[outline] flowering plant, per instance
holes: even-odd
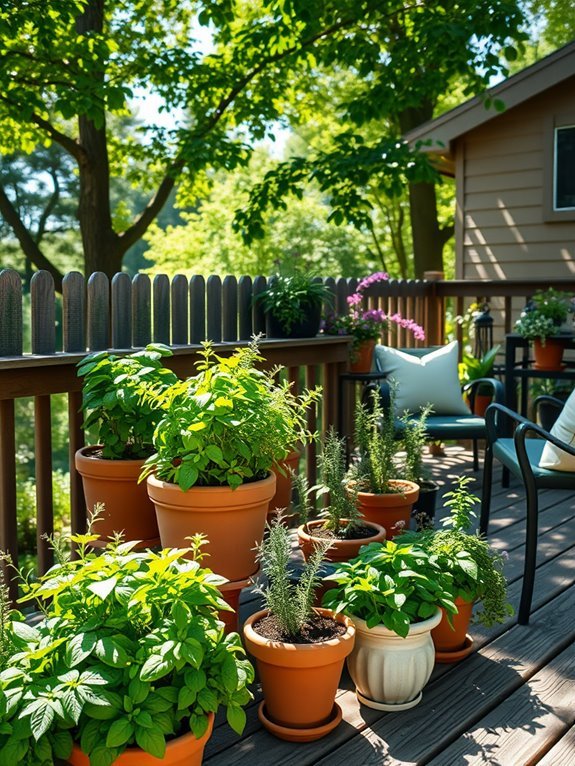
[[[539,339],[543,345],[546,339],[554,336],[559,333],[560,327],[554,323],[553,319],[542,315],[535,311],[524,312],[518,320],[515,325],[517,333],[527,340],[533,341]]]
[[[324,333],[334,335],[353,335],[353,342],[352,351],[356,352],[360,344],[367,340],[377,340],[383,332],[395,324],[411,331],[416,339],[425,340],[425,333],[422,327],[413,320],[403,317],[399,313],[387,314],[383,309],[375,309],[363,310],[361,305],[364,299],[364,291],[373,284],[390,279],[386,272],[377,272],[366,277],[360,281],[355,292],[347,298],[349,309],[348,313],[341,316],[329,313],[324,322]]]

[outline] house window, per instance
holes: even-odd
[[[553,203],[553,211],[575,211],[575,125],[555,127],[554,156]]]

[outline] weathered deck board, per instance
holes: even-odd
[[[575,645],[571,644],[526,684],[521,687],[475,726],[472,730],[467,732],[436,758],[429,762],[428,766],[442,766],[461,763],[472,764],[492,763],[529,765],[538,762],[540,756],[548,751],[549,743],[553,743],[566,732],[575,721],[575,709],[572,704],[575,675]]]
[[[575,686],[573,682],[575,659],[575,623],[572,618],[575,601],[575,496],[560,491],[541,492],[538,562],[530,626],[517,626],[515,617],[491,629],[472,625],[475,653],[458,665],[436,665],[420,706],[398,714],[382,714],[359,705],[347,672],[343,674],[337,699],[345,720],[331,735],[317,742],[300,745],[276,740],[260,727],[256,714],[262,692],[256,687],[256,699],[247,709],[247,728],[240,739],[219,719],[206,750],[204,762],[208,766],[269,766],[331,766],[335,763],[363,766],[387,764],[449,766],[486,763],[515,766],[539,763],[545,766],[575,766]],[[506,490],[498,484],[493,487],[491,539],[497,548],[511,553],[505,570],[509,581],[509,601],[517,608],[521,591],[525,526],[525,506],[522,488],[515,482]],[[448,492],[455,476],[471,472],[470,453],[455,449],[431,464],[434,476]],[[249,589],[242,594],[241,618],[258,607],[258,597]],[[473,491],[480,492],[479,480]]]

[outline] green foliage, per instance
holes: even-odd
[[[333,297],[331,291],[322,281],[316,280],[314,276],[292,269],[290,273],[280,274],[273,277],[264,290],[255,296],[256,302],[261,304],[265,311],[274,315],[285,333],[289,333],[294,325],[315,309],[320,309],[324,301]]]
[[[17,483],[16,494],[18,528],[18,550],[20,554],[36,554],[37,550],[36,489],[36,483],[34,477],[30,477]],[[52,474],[52,492],[54,528],[55,532],[60,533],[69,527],[70,521],[70,479],[69,474],[56,469]]]
[[[149,344],[146,349],[121,357],[102,351],[89,355],[78,364],[78,375],[84,378],[83,393],[84,428],[88,430],[95,426],[98,430],[97,442],[102,444],[102,456],[107,459],[135,459],[149,456],[152,450],[153,433],[161,414],[145,394],[152,390],[158,395],[178,380],[175,374],[162,366],[162,358],[172,355],[171,349],[161,344]]]
[[[372,543],[362,548],[358,556],[350,562],[338,563],[335,572],[323,579],[336,583],[337,587],[329,589],[324,596],[323,604],[339,612],[344,611],[351,617],[356,616],[366,621],[368,628],[383,625],[403,638],[408,635],[410,625],[430,618],[440,606],[452,613],[457,611],[452,599],[451,575],[442,569],[436,557],[413,545],[387,541],[383,543]]]
[[[268,533],[259,549],[259,558],[263,574],[268,577],[268,585],[260,589],[264,599],[265,607],[277,620],[282,630],[290,641],[297,643],[303,627],[312,617],[315,592],[320,583],[319,572],[331,543],[328,538],[317,543],[312,554],[305,563],[296,583],[291,579],[288,567],[291,555],[291,542],[289,530],[282,522],[280,513],[267,526]]]
[[[572,295],[568,293],[549,288],[550,289],[537,291],[532,299],[532,304],[535,312],[541,316],[552,319],[555,324],[559,325],[566,321],[569,312],[573,310],[572,303]]]
[[[6,571],[11,563],[10,558],[6,555],[0,555],[0,672],[5,668],[13,652],[12,633],[10,629],[11,613],[12,611],[8,588],[6,582]]]
[[[488,627],[504,621],[513,614],[513,609],[507,601],[507,586],[503,571],[504,556],[492,550],[485,539],[470,531],[475,515],[472,509],[479,500],[466,489],[472,477],[458,477],[456,490],[444,494],[447,500],[444,504],[451,514],[442,521],[444,528],[440,530],[426,529],[416,532],[407,532],[395,539],[398,544],[412,544],[422,548],[435,557],[443,571],[451,573],[453,598],[460,597],[467,601],[479,602],[482,608],[475,613],[474,620]]]
[[[154,434],[155,453],[146,461],[142,478],[153,472],[162,480],[177,483],[184,491],[197,484],[201,486],[228,485],[234,488],[243,483],[265,478],[273,464],[285,458],[298,442],[306,443],[316,437],[307,429],[306,412],[319,398],[321,391],[318,387],[297,397],[292,393],[288,381],[277,382],[275,376],[278,370],[260,370],[254,365],[265,360],[259,355],[257,338],[248,346],[239,348],[228,358],[217,356],[209,343],[204,343],[197,375],[163,389],[147,392],[145,398],[151,408],[161,410],[161,417]]]
[[[396,439],[395,394],[394,386],[390,385],[390,400],[388,406],[383,407],[379,390],[372,391],[369,404],[359,402],[355,412],[355,442],[357,449],[357,458],[347,475],[358,484],[359,490],[379,494],[398,491],[390,482],[400,479],[415,481],[423,478],[422,453],[425,442],[425,424],[430,408],[423,408],[417,418],[411,417],[405,412],[400,418],[403,430],[401,439]],[[404,459],[400,459],[397,455],[400,450],[404,450]]]
[[[531,311],[529,312],[523,312],[519,319],[515,322],[515,331],[524,338],[531,341],[538,339],[544,344],[546,339],[554,336],[559,333],[559,326],[554,322],[552,318],[540,315],[537,311]]]
[[[462,384],[471,382],[480,378],[491,377],[493,372],[493,367],[496,357],[500,350],[501,346],[497,344],[483,355],[481,359],[469,354],[463,356],[463,360],[459,365],[459,377]]]
[[[362,518],[357,506],[357,489],[355,485],[349,486],[346,482],[346,458],[345,441],[339,437],[332,426],[326,435],[318,461],[321,483],[315,487],[309,488],[307,480],[302,473],[293,474],[298,502],[295,509],[302,524],[307,524],[311,514],[312,504],[309,499],[313,494],[317,498],[327,494],[328,504],[319,513],[319,517],[324,520],[323,528],[339,538],[345,539],[349,531],[359,526]]]
[[[78,547],[79,559],[61,561],[35,583],[24,586],[27,599],[35,599],[46,617],[34,627],[27,625],[19,613],[13,613],[8,632],[15,650],[0,673],[0,761],[36,766],[52,766],[57,758],[66,760],[76,740],[95,766],[110,764],[129,746],[137,745],[158,759],[164,756],[166,739],[191,730],[198,738],[205,732],[209,714],[225,706],[229,724],[240,733],[246,720],[242,708],[252,697],[246,686],[253,680],[253,669],[245,657],[238,634],[224,635],[223,624],[218,618],[218,610],[228,608],[216,587],[225,581],[198,563],[201,539],[197,535],[189,549],[166,549],[159,552],[133,552],[133,543],[116,543],[99,554],[87,551],[94,535],[72,536]],[[183,554],[192,554],[192,560],[182,559]]]

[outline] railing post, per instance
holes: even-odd
[[[425,325],[424,327],[426,335],[426,345],[430,346],[437,345],[442,345],[444,342],[444,310],[443,299],[436,294],[434,282],[442,281],[444,276],[443,272],[437,271],[426,271],[424,274],[425,281],[429,283],[429,290],[426,300]]]

